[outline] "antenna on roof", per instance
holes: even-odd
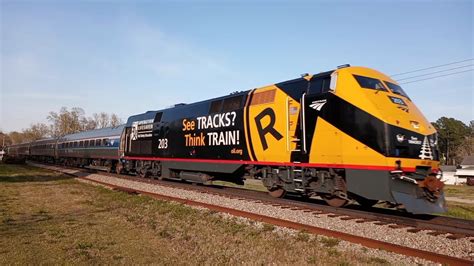
[[[350,64],[345,64],[337,66],[337,69],[340,69],[350,67]]]

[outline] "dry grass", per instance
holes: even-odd
[[[460,185],[445,185],[444,189],[446,197],[453,197],[471,200],[474,200],[474,186]]]
[[[123,264],[148,264],[152,263],[189,265],[194,264],[337,264],[380,264],[381,260],[363,254],[338,250],[338,240],[323,238],[319,240],[304,232],[294,235],[277,233],[272,225],[257,226],[240,222],[233,218],[224,218],[215,212],[196,209],[178,204],[155,200],[148,197],[130,195],[78,182],[73,179],[50,172],[31,167],[4,165],[0,165],[0,264]]]

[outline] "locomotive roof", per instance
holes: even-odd
[[[80,132],[72,134],[66,135],[59,140],[61,141],[70,141],[83,139],[94,138],[107,137],[116,136],[120,136],[125,125],[120,125],[118,126],[92,130]]]
[[[227,95],[215,98],[205,100],[188,104],[181,103],[177,104],[172,107],[167,108],[159,110],[152,111],[148,111],[144,113],[131,116],[127,119],[126,127],[130,127],[133,121],[138,121],[146,120],[150,119],[154,119],[157,113],[159,112],[163,112],[173,110],[179,111],[179,110],[191,107],[208,102],[212,102],[212,101],[224,99],[237,96],[244,95],[248,94],[249,90],[245,91],[241,91]]]

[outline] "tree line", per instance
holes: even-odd
[[[441,156],[440,157],[442,164],[453,165],[460,164],[465,156],[474,155],[474,120],[470,121],[469,126],[460,121],[453,118],[441,117],[435,122],[431,122],[438,132],[438,143]]]
[[[62,107],[59,112],[51,111],[47,117],[49,124],[41,123],[32,124],[29,128],[25,129],[20,132],[14,131],[9,133],[5,133],[0,130],[0,147],[4,138],[6,145],[16,144],[51,137],[60,137],[69,134],[87,130],[96,129],[120,125],[124,122],[115,114],[110,114],[103,112],[99,113],[95,113],[90,117],[86,117],[84,110],[78,107],[74,107],[69,110],[66,107]],[[432,124],[438,132],[438,140],[440,155],[440,159],[443,164],[459,164],[465,155],[474,155],[474,120],[467,125],[461,121],[453,118],[442,117]]]
[[[69,110],[67,107],[62,107],[58,112],[50,111],[47,117],[48,123],[36,123],[29,126],[31,127],[21,130],[23,131],[14,131],[7,133],[5,133],[0,130],[0,146],[4,145],[10,145],[33,141],[46,138],[54,138],[82,131],[117,126],[123,124],[123,121],[115,114],[110,114],[103,112],[95,113],[90,117],[86,117],[85,112],[82,108],[74,107]]]

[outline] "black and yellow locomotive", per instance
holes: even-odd
[[[121,136],[119,152],[120,160],[116,167],[119,172],[127,171],[149,176],[182,179],[194,182],[206,182],[217,179],[226,179],[239,183],[246,178],[259,178],[274,197],[280,197],[290,192],[308,196],[318,195],[334,206],[342,206],[352,199],[364,205],[372,205],[381,200],[404,205],[407,211],[415,213],[444,212],[443,184],[435,176],[439,167],[436,131],[398,84],[388,76],[369,68],[344,66],[335,70],[313,75],[304,75],[300,78],[192,104],[180,104],[168,109],[143,113],[129,118]]]

